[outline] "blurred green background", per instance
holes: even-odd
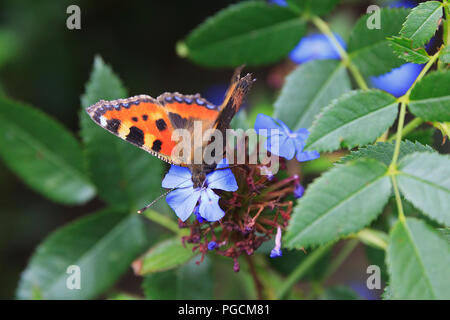
[[[79,130],[79,118],[80,98],[92,67],[94,57],[97,53],[118,73],[132,95],[145,94],[156,96],[166,91],[177,91],[188,94],[199,92],[212,100],[221,95],[233,70],[227,69],[205,69],[177,56],[175,50],[176,42],[182,39],[196,26],[220,9],[235,1],[216,0],[212,1],[128,1],[22,0],[0,0],[0,93],[38,108],[55,118],[75,133]],[[30,189],[0,162],[0,298],[5,299],[13,298],[19,277],[34,249],[52,231],[77,217],[103,207],[99,200],[93,200],[84,206],[68,207],[52,203]],[[353,284],[354,289],[364,286],[366,258],[363,250],[359,248],[330,282]],[[337,13],[333,13],[332,25],[345,39],[356,18],[363,13],[371,1],[343,1]],[[284,62],[279,65],[249,69],[258,79],[249,101],[260,101],[275,96],[276,88],[271,87],[270,77]],[[81,30],[68,30],[66,26],[66,7],[76,3],[81,9]],[[140,280],[132,275],[131,269],[118,286],[129,292],[140,292]],[[286,260],[277,261],[281,268],[289,268],[290,263],[297,264],[286,254]]]

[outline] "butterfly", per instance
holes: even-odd
[[[218,130],[225,136],[225,130],[229,128],[232,119],[239,109],[254,80],[250,73],[241,78],[240,74],[243,67],[239,67],[234,73],[222,104],[217,107],[198,94],[192,95],[184,95],[177,92],[173,93],[163,93],[155,99],[147,95],[140,95],[128,98],[108,101],[102,100],[87,108],[87,112],[94,122],[111,133],[129,142],[168,163],[189,168],[192,173],[192,180],[195,187],[200,187],[204,182],[207,174],[213,170],[218,163],[207,164],[203,161],[198,165],[193,159],[196,150],[190,152],[190,159],[185,159],[174,156],[172,152],[178,143],[171,138],[175,129],[186,129],[191,136],[192,150],[194,146],[194,121],[200,121],[204,132],[209,129]],[[204,139],[201,146],[203,151],[212,139]]]

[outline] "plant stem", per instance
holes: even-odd
[[[398,187],[396,177],[396,175],[392,175],[391,178],[393,185],[395,196],[397,206],[398,210],[399,219],[400,221],[405,222],[406,220],[403,209],[402,202]]]
[[[420,118],[416,117],[405,126],[402,131],[402,136],[401,138],[405,137],[407,135],[423,123],[424,123],[424,120]],[[398,134],[393,134],[392,136],[388,138],[387,142],[391,142],[396,139],[397,135]]]
[[[353,237],[355,237],[365,244],[384,250],[386,250],[388,245],[388,235],[381,231],[375,230],[368,228],[366,228],[361,230]]]
[[[397,161],[399,156],[400,144],[402,136],[402,133],[406,111],[406,105],[409,101],[409,97],[412,90],[415,86],[423,77],[430,68],[434,63],[440,54],[440,50],[434,54],[422,70],[411,86],[408,90],[402,97],[398,98],[398,100],[400,103],[400,113],[398,122],[398,126],[396,136],[396,141],[394,153],[391,163],[389,167],[390,174],[395,174]]]
[[[400,112],[395,140],[396,141],[395,146],[393,157],[388,169],[388,176],[390,174],[393,185],[399,216],[400,221],[405,222],[405,218],[402,205],[402,201],[400,195],[397,183],[396,176],[398,173],[397,167],[397,163],[399,155],[405,116],[406,112],[406,105],[409,101],[409,97],[412,90],[415,86],[423,77],[430,68],[434,63],[440,54],[440,50],[439,49],[431,58],[427,63],[413,83],[406,93],[401,97],[397,100],[400,102]]]
[[[449,1],[444,0],[443,7],[445,20],[443,22],[443,45],[447,47],[450,43],[450,3],[447,2]],[[442,60],[438,60],[438,70],[442,70],[446,68],[446,62],[445,64]]]
[[[400,221],[405,221],[401,198],[400,195],[397,184],[396,176],[398,173],[397,168],[397,164],[400,148],[400,144],[402,136],[402,132],[404,121],[406,110],[406,102],[401,102],[399,119],[397,132],[396,137],[396,141],[393,158],[391,163],[388,169],[388,173],[391,177],[394,189],[395,197],[398,209],[399,217]]]
[[[338,269],[341,265],[353,251],[357,245],[358,245],[359,241],[358,239],[350,239],[345,245],[339,252],[338,254],[333,260],[326,270],[322,278],[322,282],[324,281]]]
[[[400,144],[402,137],[402,133],[406,111],[406,104],[407,103],[403,102],[400,105],[400,112],[398,126],[396,136],[396,142],[393,156],[392,161],[390,167],[396,170],[396,166],[398,159],[400,148]]]
[[[401,97],[397,100],[402,101],[409,102],[409,97],[412,90],[415,86],[423,77],[426,73],[431,67],[440,55],[442,47],[430,58],[430,59],[420,73],[406,93]]]
[[[359,87],[365,90],[369,88],[368,87],[365,81],[358,68],[352,63],[350,58],[348,54],[338,41],[335,36],[332,32],[327,23],[320,18],[315,16],[308,17],[318,29],[329,38],[332,43],[334,44],[338,51],[343,63],[349,70],[352,74]]]
[[[279,290],[277,298],[279,299],[283,299],[286,297],[290,290],[301,278],[315,263],[331,249],[334,243],[329,243],[318,248],[306,257],[294,270],[288,277],[283,284]]]
[[[443,26],[443,32],[444,30],[443,38],[443,42],[445,46],[449,45],[450,43],[450,3],[447,2],[449,1],[445,1],[444,4],[444,10],[445,22]]]
[[[171,219],[153,210],[146,209],[148,210],[144,211],[143,215],[150,220],[157,223],[162,226],[168,229],[176,234],[179,234],[181,229],[179,227],[177,223]]]
[[[446,135],[448,137],[450,137],[450,122],[433,122],[433,126],[439,130],[440,130],[445,140]]]
[[[257,298],[258,300],[262,300],[264,299],[263,292],[264,290],[263,285],[256,271],[256,269],[253,261],[252,256],[245,255],[245,256],[247,260],[250,271],[251,274],[254,282],[257,294]]]

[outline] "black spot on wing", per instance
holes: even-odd
[[[173,127],[176,128],[186,128],[188,124],[188,119],[182,117],[178,114],[174,113],[169,113],[168,117],[171,122]]]
[[[153,151],[158,152],[161,150],[162,143],[161,140],[156,140],[153,142],[152,149]]]
[[[148,117],[148,115],[143,115],[142,118],[144,121],[147,121]]]
[[[107,122],[106,129],[116,134],[117,134],[119,129],[121,125],[121,120],[117,119],[109,119],[111,120],[107,120]]]
[[[165,121],[163,120],[165,119],[159,119],[155,121],[157,128],[160,131],[164,131],[167,127],[167,125]]]
[[[132,117],[132,121],[137,122],[138,122],[138,118],[136,117]]]
[[[102,115],[102,113],[100,111],[96,110],[93,116],[94,121],[99,124],[100,124],[100,118]]]
[[[134,126],[132,126],[129,133],[126,137],[126,140],[140,147],[144,144],[144,134],[142,130]]]

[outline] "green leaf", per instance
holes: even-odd
[[[441,3],[437,1],[429,1],[422,3],[412,9],[401,29],[400,34],[405,37],[413,40],[414,47],[418,47],[423,45],[430,40],[437,30],[438,23],[443,13]]]
[[[177,298],[189,300],[191,299],[196,300],[213,299],[213,285],[214,287],[212,262],[207,257],[198,265],[195,260],[192,260],[178,269],[177,276]]]
[[[320,113],[311,127],[311,133],[307,140],[307,149],[311,150],[326,151],[332,151],[340,148],[341,145],[351,148],[358,145],[363,145],[374,141],[391,126],[397,115],[398,111],[396,99],[391,95],[382,91],[373,89],[373,90],[364,90],[353,91],[346,94],[335,100]]]
[[[450,45],[446,45],[441,51],[440,56],[439,54],[439,59],[444,63],[450,64]]]
[[[362,147],[355,151],[353,151],[348,155],[340,159],[339,162],[343,163],[354,160],[362,158],[370,158],[375,159],[383,163],[388,166],[391,162],[393,157],[395,147],[395,143],[379,142],[374,145],[369,145]],[[417,152],[435,152],[430,146],[425,146],[417,142],[414,143],[410,141],[406,140],[401,142],[399,156],[399,160],[405,156],[412,153]]]
[[[444,71],[438,71],[432,72],[425,76],[412,90],[410,97],[409,110],[415,115],[427,121],[437,121],[441,122],[450,121],[450,71],[446,70]]]
[[[397,35],[401,29],[402,23],[408,14],[409,10],[401,8],[397,9],[389,9],[385,8],[380,10],[381,25],[381,29],[369,29],[367,26],[367,19],[373,14],[368,14],[360,18],[352,31],[348,45],[349,56],[353,63],[357,66],[364,76],[374,76],[383,74],[388,72],[392,69],[400,66],[404,64],[404,60],[398,58],[389,45],[389,41],[385,38]]]
[[[295,208],[285,239],[286,246],[298,248],[326,243],[357,231],[370,224],[382,210],[391,193],[390,178],[386,175],[387,167],[383,164],[372,159],[365,159],[336,166],[314,181],[307,189],[305,194],[299,201]]]
[[[297,11],[304,13],[307,13],[317,15],[324,15],[332,11],[336,5],[341,1],[339,0],[319,0],[321,1],[313,0],[287,0],[288,5]]]
[[[301,250],[293,250],[283,249],[283,259],[270,259],[269,261],[271,269],[278,272],[284,276],[286,276],[294,272],[298,265],[302,264],[309,256],[315,252],[319,248],[315,248],[310,250],[306,253]],[[314,264],[314,268],[310,268],[302,275],[301,279],[306,282],[310,282],[319,281],[323,279],[325,275],[332,260],[332,252],[330,251],[322,255]],[[273,248],[273,244],[272,242],[269,250]],[[271,255],[268,251],[266,255],[267,256]]]
[[[315,60],[302,65],[288,75],[280,95],[275,103],[275,112],[274,117],[283,121],[291,128],[295,130],[302,128],[309,128],[311,125],[315,116],[333,99],[337,98],[351,89],[350,81],[345,68],[339,61],[333,60]]]
[[[450,228],[440,228],[436,230],[439,232],[450,244]]]
[[[60,124],[40,111],[20,103],[15,102],[0,96],[0,126],[2,130],[0,137],[0,156],[8,167],[14,172],[28,185],[36,191],[54,201],[65,204],[79,204],[87,202],[95,195],[95,189],[86,177],[80,145],[71,133]]]
[[[149,250],[142,258],[142,265],[138,273],[142,275],[149,273],[167,270],[180,266],[199,254],[199,251],[193,252],[191,244],[184,247],[179,237],[175,237],[161,242]]]
[[[103,210],[103,211],[84,217],[67,225],[51,234],[46,240],[38,246],[21,278],[16,296],[20,299],[32,299],[32,292],[39,292],[43,299],[89,299],[94,298],[110,287],[129,267],[133,260],[149,246],[148,234],[143,219],[137,215],[130,215],[111,210]],[[71,275],[66,272],[70,265],[77,265],[80,269],[81,289],[67,289],[66,282]]]
[[[413,153],[402,160],[398,166],[399,173],[397,176],[398,183],[401,193],[416,207],[426,214],[440,223],[450,226],[450,157],[447,155],[441,155],[437,153]]]
[[[424,145],[433,145],[434,141],[434,132],[435,132],[434,128],[428,128],[424,129],[417,129],[409,133],[405,136],[405,139],[418,142]]]
[[[0,29],[0,67],[9,62],[15,58],[20,54],[21,45],[19,36],[8,30]]]
[[[144,280],[142,284],[143,289],[146,299],[155,300],[163,300],[176,299],[177,295],[177,287],[176,289],[177,281],[177,270],[167,270],[169,271],[153,273],[145,276]]]
[[[392,300],[393,298],[393,294],[391,286],[387,285],[384,289],[383,293],[381,295],[382,300]]]
[[[107,100],[126,97],[127,94],[119,79],[113,72],[110,67],[105,64],[100,57],[96,57],[91,77],[86,87],[86,91],[82,98],[81,127],[81,133],[84,143],[91,177],[97,187],[99,195],[106,201],[113,205],[127,208],[133,210],[137,210],[141,208],[159,195],[161,191],[161,180],[163,172],[162,161],[129,143],[113,135],[93,122],[84,110],[91,105],[102,99]]]
[[[328,288],[320,295],[319,300],[359,300],[359,297],[355,291],[350,288],[343,286],[336,286]]]
[[[405,222],[399,220],[391,231],[389,246],[387,252],[387,260],[390,277],[391,296],[395,299],[441,299],[446,300],[450,299],[450,244],[434,230],[422,221],[414,218],[407,218]]]
[[[423,64],[429,61],[430,57],[424,48],[418,48],[414,49],[412,45],[412,40],[410,39],[398,37],[392,37],[388,38],[389,44],[394,51],[397,56],[408,62],[419,64]]]
[[[306,26],[305,21],[296,14],[287,8],[255,1],[246,1],[232,5],[209,18],[190,33],[184,43],[177,44],[177,50],[179,55],[188,57],[196,63],[207,66],[223,66],[234,67],[242,64],[253,65],[260,65],[275,62],[283,58],[293,49],[305,32]]]
[[[113,294],[106,299],[111,300],[141,300],[141,298],[137,296],[124,292],[119,292]]]
[[[175,270],[171,270],[163,272],[154,273],[146,276],[143,283],[143,288],[147,299],[158,300],[174,299],[181,300],[204,300],[213,298],[213,285],[214,287],[212,264],[209,258],[205,257],[204,261],[198,264],[193,260]]]

